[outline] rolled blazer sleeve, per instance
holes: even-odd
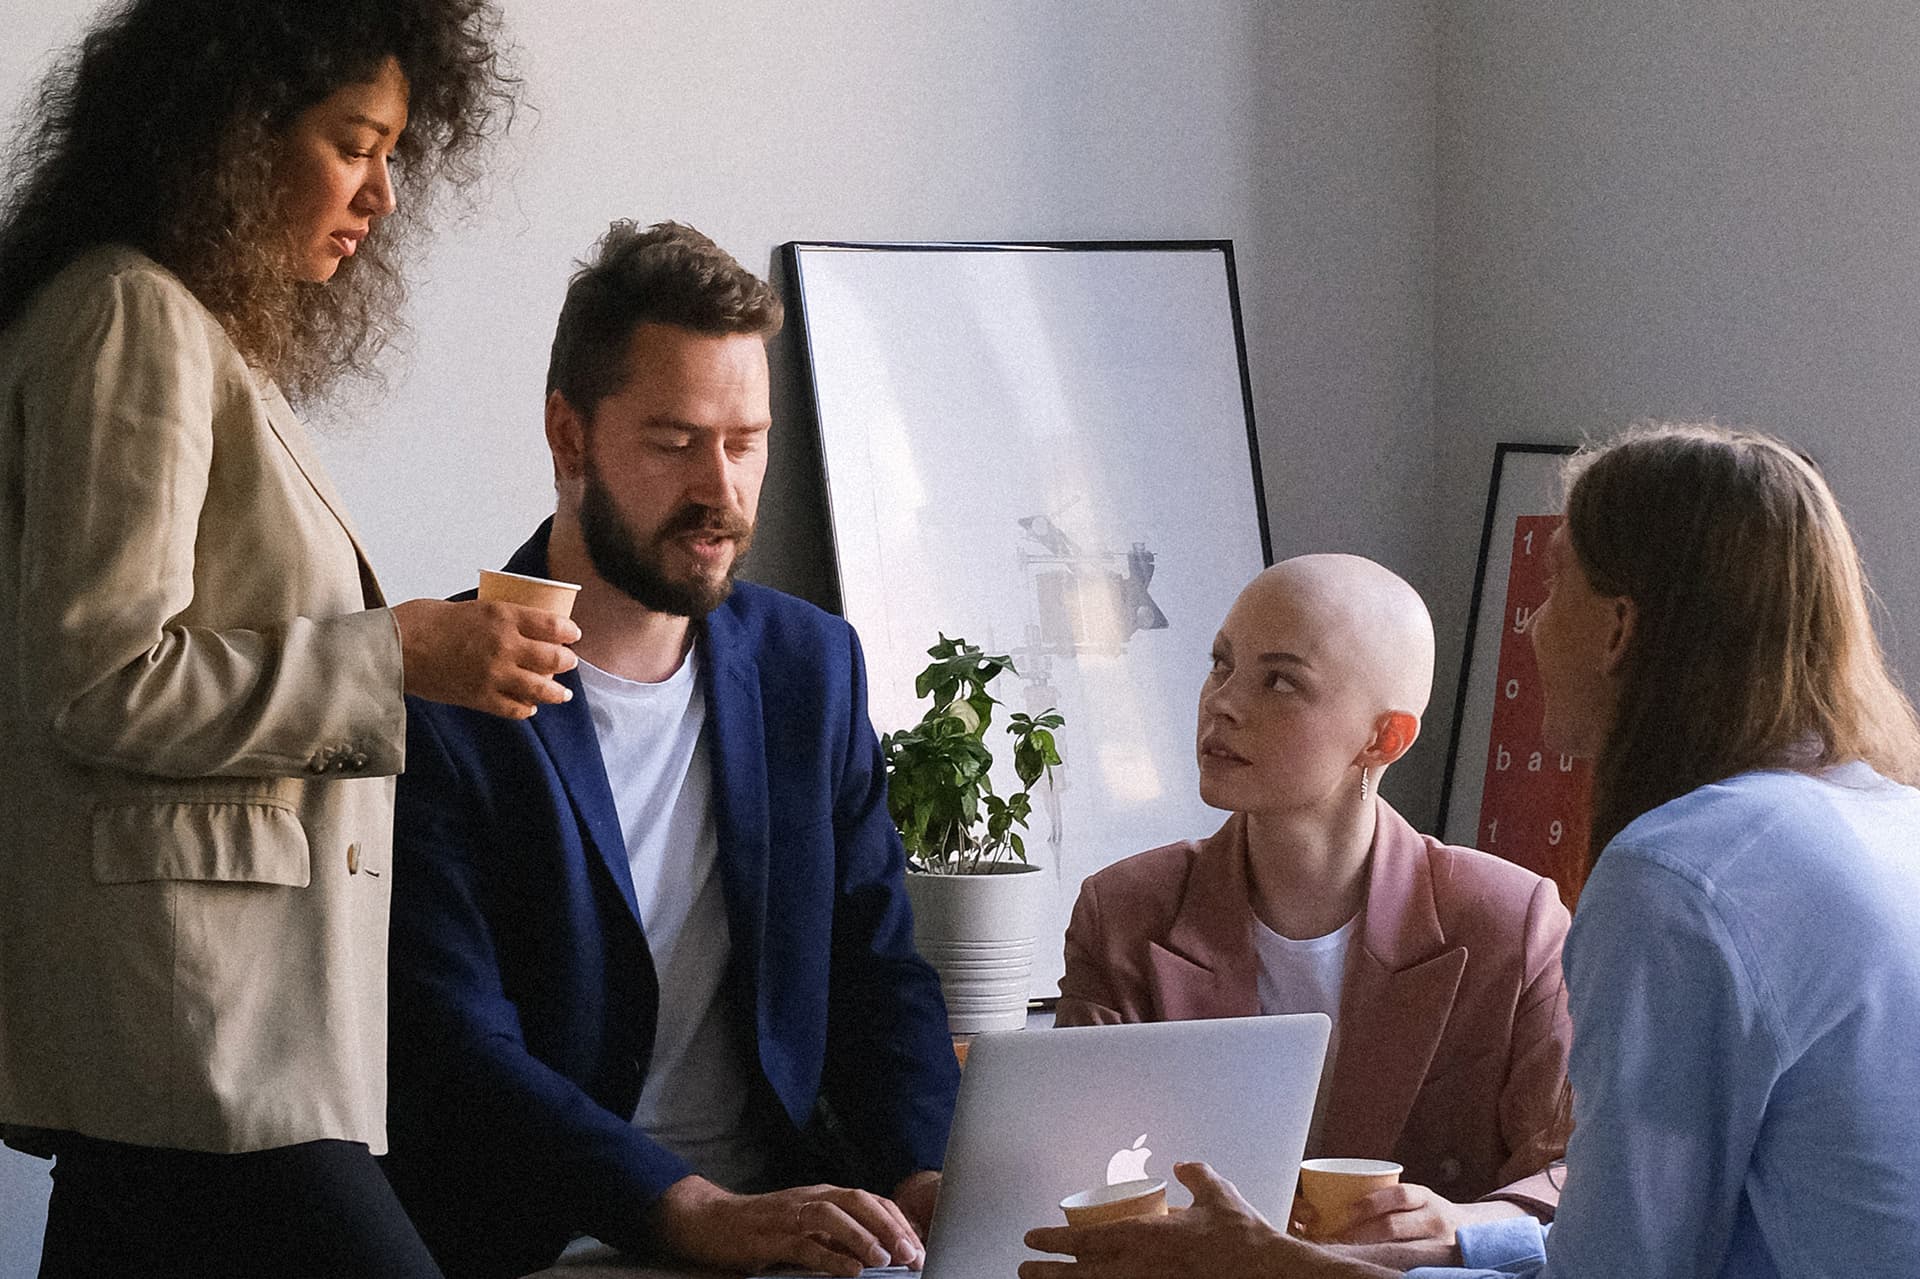
[[[18,659],[29,713],[62,749],[84,762],[155,776],[292,776],[314,771],[316,746],[338,742],[358,775],[394,774],[403,763],[404,720],[399,635],[388,610],[358,610],[327,617],[267,617],[238,627],[196,625],[197,563],[217,422],[223,407],[258,393],[244,367],[190,295],[155,272],[126,271],[108,276],[52,327],[48,350],[22,384],[24,491]]]

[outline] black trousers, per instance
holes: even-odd
[[[68,1134],[58,1139],[40,1279],[352,1279],[442,1279],[437,1267],[365,1145],[342,1141],[319,1141],[246,1154],[222,1155],[105,1142]]]

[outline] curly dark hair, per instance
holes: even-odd
[[[769,338],[781,328],[785,311],[777,293],[704,234],[679,222],[662,222],[642,230],[630,219],[614,222],[572,278],[556,328],[547,377],[547,393],[558,390],[589,423],[600,401],[618,390],[625,375],[627,344],[633,331],[644,323],[666,324],[709,335],[751,334]]]
[[[479,146],[511,121],[517,82],[501,61],[498,12],[491,0],[128,0],[104,17],[41,82],[13,148],[11,187],[0,210],[0,328],[16,319],[38,289],[76,258],[100,244],[127,243],[173,271],[222,323],[242,353],[297,398],[316,397],[343,374],[371,374],[373,357],[398,333],[405,290],[396,266],[439,192],[473,182]],[[275,176],[280,141],[298,114],[349,84],[371,81],[389,58],[396,60],[409,86],[409,122],[395,149],[394,188],[399,207],[325,285],[300,282],[287,270],[288,244]]]

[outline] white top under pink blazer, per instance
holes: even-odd
[[[1348,956],[1339,1006],[1339,1044],[1321,1122],[1308,1155],[1387,1158],[1405,1165],[1405,1178],[1459,1202],[1498,1193],[1549,1215],[1559,1193],[1543,1170],[1552,1159],[1570,1032],[1559,954],[1570,920],[1552,882],[1506,861],[1420,835],[1385,801],[1379,801],[1360,935]],[[1244,816],[1235,815],[1211,838],[1169,845],[1120,861],[1085,880],[1068,931],[1057,1023],[1063,1025],[1249,1016],[1260,1012]]]

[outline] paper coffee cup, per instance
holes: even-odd
[[[580,587],[576,584],[502,571],[481,570],[477,599],[483,601],[499,601],[537,609],[568,618]]]
[[[1301,1194],[1314,1211],[1314,1222],[1310,1237],[1319,1240],[1331,1239],[1343,1233],[1351,1223],[1353,1209],[1359,1200],[1377,1190],[1398,1183],[1404,1168],[1397,1163],[1383,1160],[1350,1158],[1319,1158],[1302,1161],[1299,1181]]]
[[[1162,1179],[1143,1179],[1118,1183],[1076,1193],[1061,1200],[1059,1205],[1071,1226],[1096,1225],[1134,1217],[1167,1215],[1166,1182]]]

